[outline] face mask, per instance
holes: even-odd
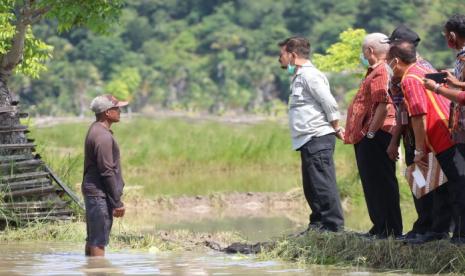
[[[296,65],[294,65],[288,64],[287,67],[287,71],[289,75],[294,75],[295,73]]]
[[[363,53],[361,54],[359,55],[361,56],[359,56],[361,64],[365,67],[369,67],[370,65],[368,60],[364,57]]]
[[[395,60],[395,59],[393,60],[388,64],[387,69],[389,76],[392,76],[390,77],[394,76],[394,70],[391,66],[392,64]]]

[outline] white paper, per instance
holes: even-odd
[[[420,170],[419,170],[417,166],[415,166],[415,170],[412,173],[412,174],[414,178],[415,183],[417,184],[418,188],[422,188],[426,186],[426,181],[423,175]]]

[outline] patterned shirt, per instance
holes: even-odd
[[[319,137],[325,135],[330,134],[335,132],[330,122],[338,120],[340,116],[337,103],[331,93],[328,81],[324,74],[317,69],[310,61],[309,61],[299,68],[291,83],[291,93],[289,97],[289,126],[291,134],[293,149],[297,150],[314,137]]]
[[[450,123],[449,125],[452,130],[452,138],[458,143],[465,143],[465,107],[460,101],[458,104],[454,103],[451,103],[450,111],[451,113]],[[465,69],[465,47],[457,54],[457,58],[455,63],[454,74],[456,78],[460,81],[465,81],[464,73]]]
[[[364,79],[361,84],[357,93],[348,109],[347,121],[346,121],[345,144],[356,144],[361,141],[368,131],[370,125],[374,117],[378,103],[387,103],[388,113],[382,125],[381,129],[387,132],[391,132],[395,123],[395,109],[389,96],[388,89],[390,78],[387,68],[387,64],[383,62],[374,67],[369,68]]]
[[[450,135],[448,127],[449,107],[450,101],[426,89],[425,88],[423,82],[424,74],[433,71],[422,67],[416,63],[408,68],[402,77],[401,86],[408,112],[410,117],[425,115],[426,117],[426,139],[425,143],[427,146],[426,150],[431,151],[436,154],[440,153],[454,145],[453,141],[450,139]]]

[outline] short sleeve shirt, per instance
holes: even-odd
[[[369,68],[364,79],[363,79],[358,91],[348,109],[348,114],[346,124],[345,143],[350,144],[356,144],[365,136],[372,121],[377,107],[379,103],[388,103],[388,113],[383,123],[381,129],[387,132],[392,132],[393,127],[395,124],[395,110],[388,92],[388,88],[390,79],[389,74],[386,68],[387,64],[383,62],[373,68]]]
[[[427,150],[435,153],[435,154],[443,152],[454,145],[454,143],[451,139],[448,127],[449,111],[449,107],[450,101],[426,89],[423,84],[423,79],[425,74],[432,71],[424,68],[417,64],[412,64],[406,71],[401,82],[401,86],[408,112],[410,117],[425,115],[426,117],[426,139],[425,143],[428,147]]]

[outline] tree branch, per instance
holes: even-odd
[[[20,16],[17,16],[16,27],[16,33],[14,37],[12,43],[10,50],[2,57],[0,65],[0,74],[4,76],[9,76],[15,68],[21,61],[23,54],[25,39],[26,34],[28,26],[35,23],[41,19],[43,15],[50,11],[51,7],[49,6],[42,7],[35,9],[31,8],[35,0],[26,0],[23,7],[19,10],[21,10]]]
[[[21,60],[23,55],[24,45],[25,38],[28,25],[22,21],[18,21],[16,28],[16,33],[13,39],[12,45],[9,51],[3,56],[2,61],[0,66],[1,74],[9,76],[17,65]]]
[[[51,10],[51,6],[46,6],[37,9],[32,12],[32,15],[30,24],[34,24],[41,20],[44,15]]]

